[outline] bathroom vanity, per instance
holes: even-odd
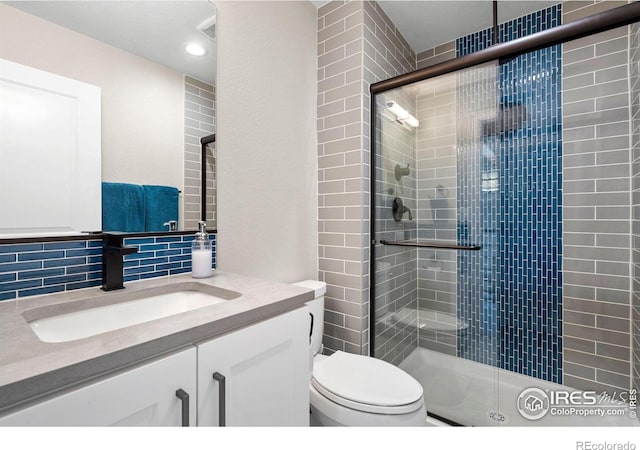
[[[213,278],[195,281],[186,275],[131,283],[124,290],[106,293],[96,289],[0,302],[0,338],[4,344],[0,350],[0,426],[225,426],[308,426],[310,361],[309,356],[309,315],[305,303],[313,298],[312,290],[233,274],[217,273]]]

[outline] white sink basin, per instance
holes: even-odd
[[[84,338],[146,322],[225,302],[241,294],[196,283],[183,283],[182,287],[178,285],[114,294],[110,297],[106,296],[77,302],[80,309],[30,320],[26,317],[32,329],[41,341],[49,343],[65,342]],[[114,303],[103,305],[97,305],[104,298],[112,299]],[[36,310],[31,310],[31,316],[38,315]]]

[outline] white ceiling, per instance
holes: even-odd
[[[52,1],[7,1],[3,3],[116,47],[167,66],[179,72],[188,74],[200,80],[215,84],[216,70],[216,42],[210,40],[195,28],[203,21],[215,15],[215,6],[208,0],[173,1],[169,0],[155,1]],[[184,51],[184,47],[187,42],[197,42],[207,50],[207,55],[195,58]]]
[[[165,65],[175,70],[214,84],[216,75],[216,43],[211,41],[196,29],[197,25],[215,14],[215,7],[210,0],[84,1],[49,0],[45,1],[8,1],[4,3],[127,51]],[[380,5],[411,46],[417,53],[450,41],[460,36],[490,27],[492,23],[492,2],[488,0],[462,1],[454,0],[443,1],[421,0],[380,0]],[[544,0],[512,1],[500,0],[498,4],[499,23],[557,4],[559,0]],[[199,58],[188,55],[184,50],[184,43],[196,41],[207,49],[207,55]],[[317,7],[327,2],[322,0],[311,0]]]
[[[469,1],[396,1],[388,0],[379,2],[382,8],[416,53],[426,50],[468,34],[491,27],[493,19],[492,1],[483,0]],[[498,24],[516,18],[561,2],[560,0],[506,1],[500,0],[498,4]]]
[[[492,26],[492,1],[486,0],[461,1],[457,0],[440,1],[424,0],[406,1],[402,0],[382,0],[378,2],[389,17],[416,53],[433,48],[438,45],[449,42],[457,38]],[[498,22],[501,23],[556,4],[561,0],[546,0],[512,1],[498,0]],[[328,1],[318,0],[311,0],[316,7],[324,5]]]

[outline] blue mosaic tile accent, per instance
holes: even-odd
[[[37,243],[0,245],[0,300],[5,300],[99,286],[102,284],[102,239],[84,241],[57,241]],[[138,246],[141,252],[125,256],[125,281],[134,281],[143,279],[187,273],[191,271],[191,246],[193,234],[181,236],[164,236],[125,239],[124,244]],[[213,249],[213,258],[212,267],[216,268],[216,234],[211,234]]]
[[[500,64],[496,70],[497,82],[490,94],[498,98],[497,107],[504,110],[521,105],[526,108],[526,121],[508,130],[482,136],[473,162],[470,152],[460,152],[458,158],[458,210],[465,212],[458,215],[458,241],[465,243],[481,242],[484,248],[474,256],[462,251],[458,256],[458,313],[470,325],[458,343],[458,356],[554,382],[562,382],[562,174],[561,47],[557,45],[522,55]],[[499,41],[504,42],[561,25],[561,5],[559,4],[499,26]],[[456,40],[457,57],[488,47],[491,42],[493,32],[489,29]],[[489,95],[475,84],[467,85],[466,102]]]
[[[194,236],[189,234],[182,236],[162,236],[151,238],[131,238],[124,241],[124,245],[136,245],[140,248],[138,253],[125,256],[125,282],[157,277],[186,273],[191,271],[191,247]],[[213,256],[212,267],[216,268],[216,235],[210,234],[213,247]]]

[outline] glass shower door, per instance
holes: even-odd
[[[496,365],[499,357],[496,275],[497,271],[499,180],[496,153],[496,130],[500,117],[497,89],[498,65],[493,63],[437,77],[376,95],[376,114],[374,152],[374,284],[373,288],[374,356],[398,365],[414,376],[424,387],[430,413],[463,424],[480,424],[468,419],[469,415],[485,417],[484,424],[499,424]]]

